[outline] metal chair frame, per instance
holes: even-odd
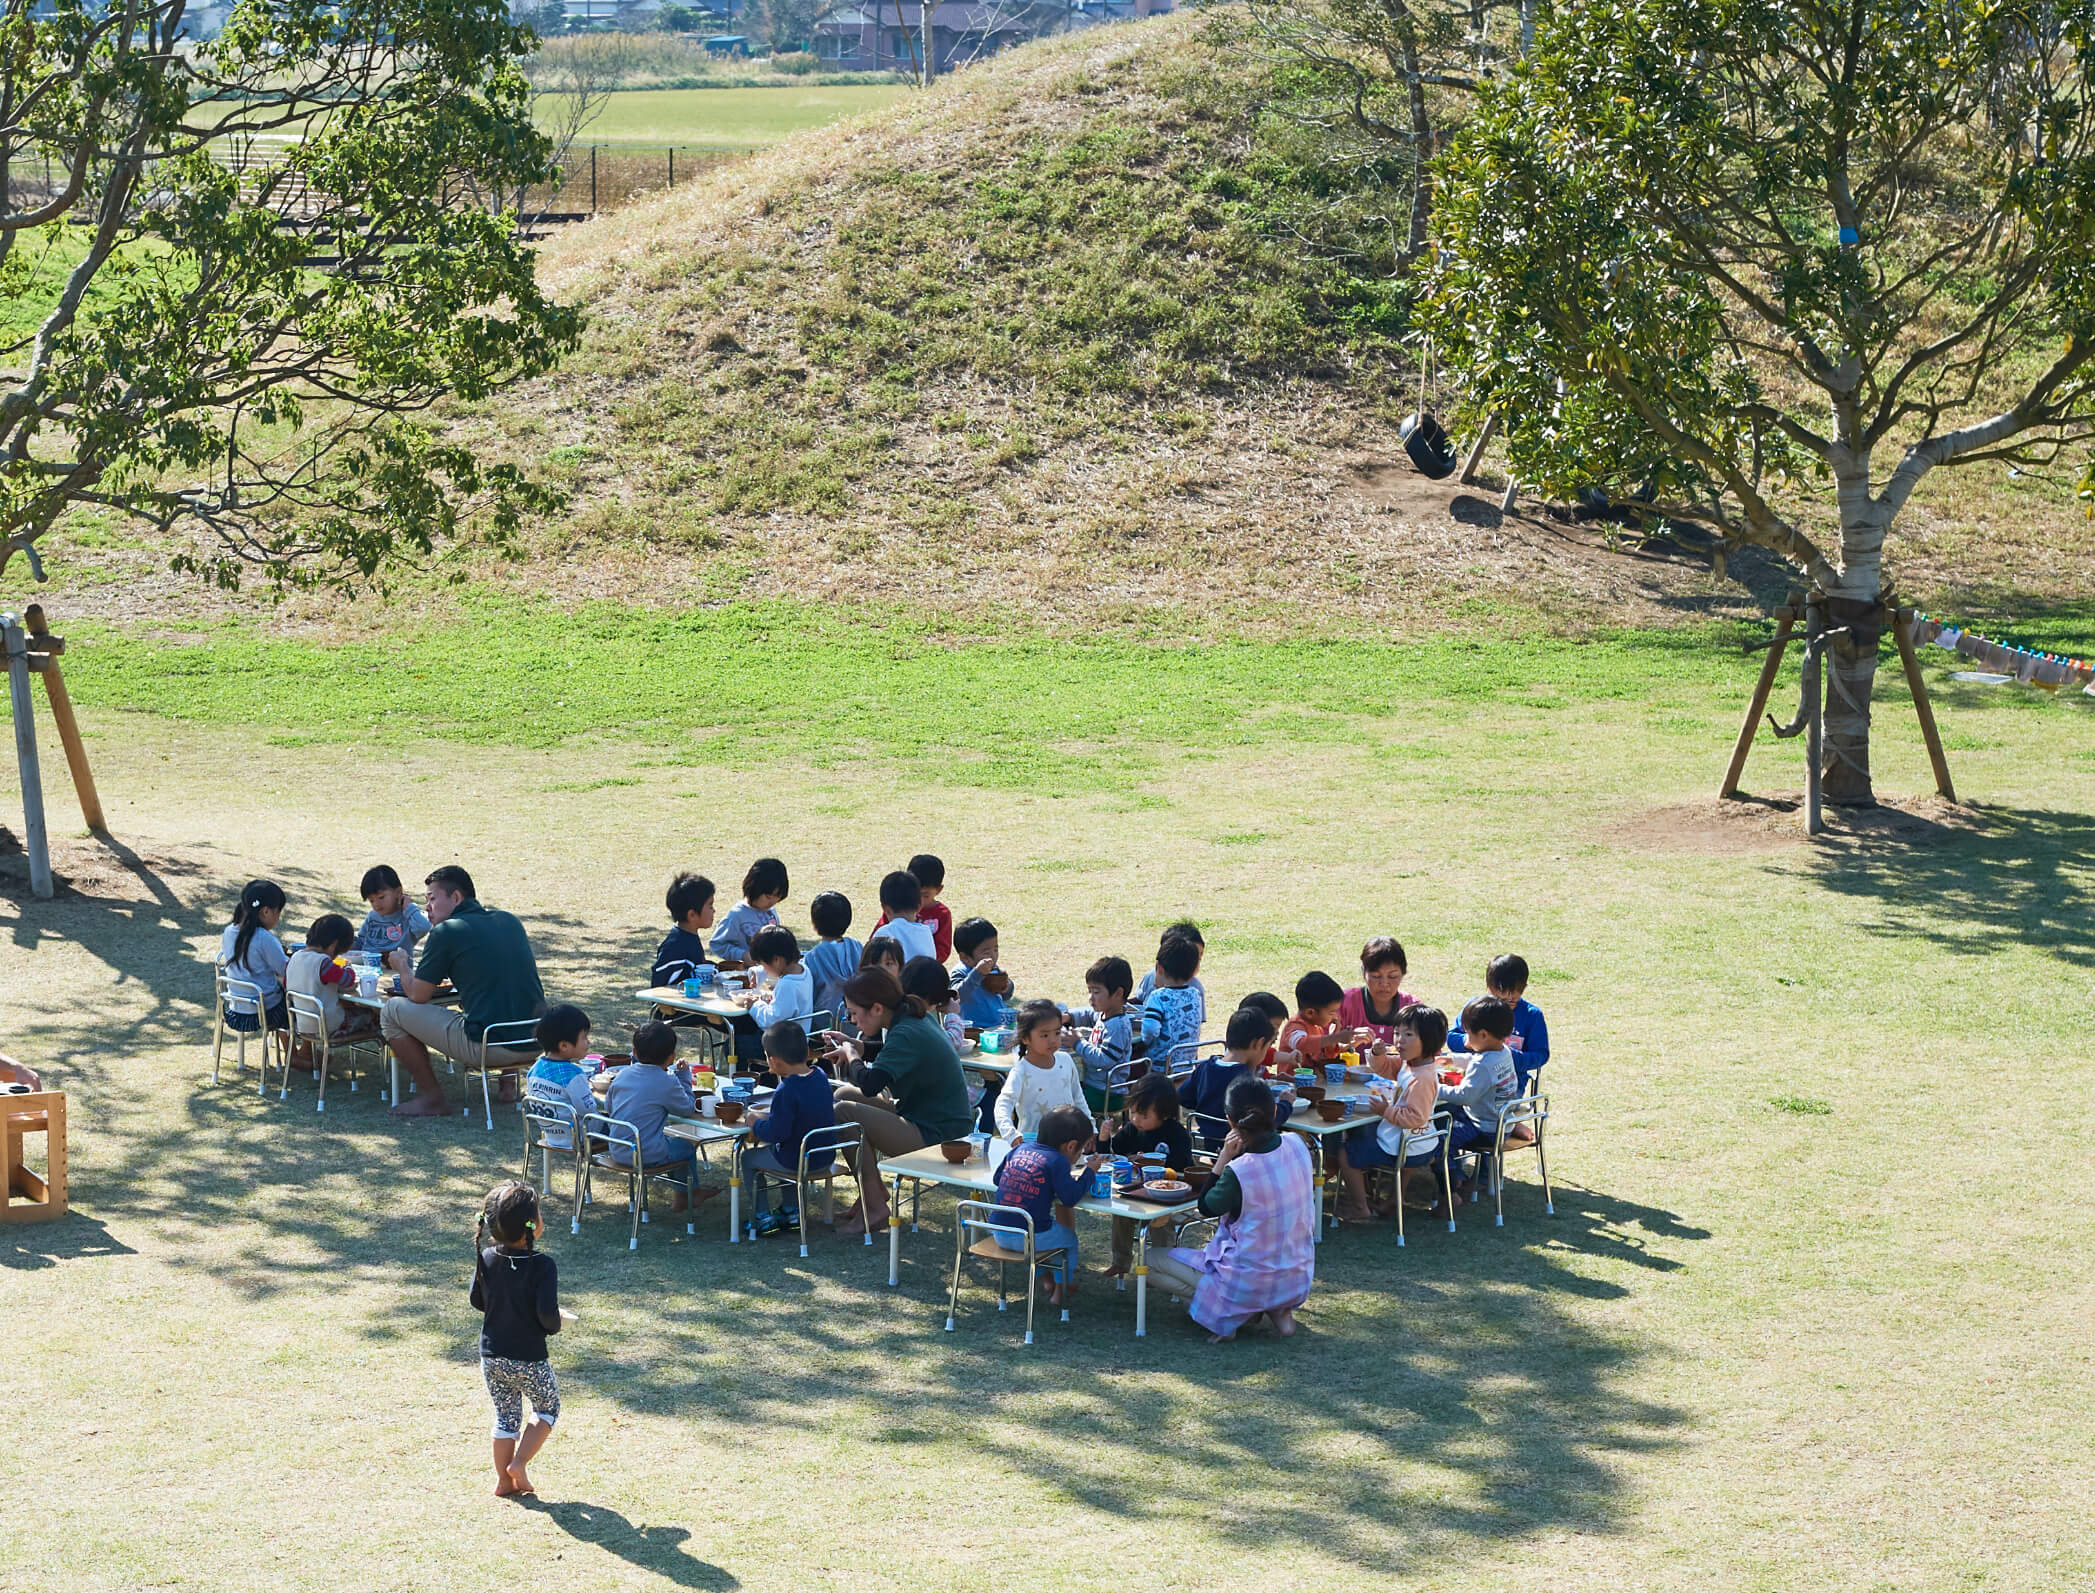
[[[662,1183],[683,1190],[686,1196],[687,1234],[695,1234],[695,1187],[688,1179],[667,1176],[672,1168],[689,1169],[689,1161],[645,1166],[640,1159],[638,1126],[602,1113],[585,1113],[580,1126],[591,1140],[603,1140],[605,1148],[590,1155],[583,1172],[583,1198],[577,1205],[587,1203],[596,1170],[603,1170],[627,1179],[632,1218],[628,1250],[637,1250],[638,1227],[649,1219],[646,1200],[649,1183]],[[611,1152],[622,1145],[631,1155],[631,1164],[620,1163]]]
[[[571,1216],[571,1234],[579,1234],[579,1216],[585,1201],[586,1174],[590,1156],[589,1137],[584,1127],[584,1115],[568,1101],[529,1097],[527,1092],[521,1103],[524,1130],[523,1177],[529,1182],[534,1149],[540,1154],[542,1165],[541,1190],[550,1191],[556,1154],[573,1162],[574,1195]],[[570,1142],[566,1149],[548,1143],[543,1136],[551,1125],[566,1129]]]
[[[246,1070],[245,1047],[251,1033],[262,1042],[263,1052],[259,1066],[258,1096],[266,1097],[269,1051],[277,1035],[284,1035],[287,1031],[271,1029],[261,988],[257,983],[230,975],[224,963],[214,960],[214,1007],[213,1084],[219,1084],[223,1044],[228,1032],[236,1036],[236,1073]],[[225,1021],[229,999],[238,999],[253,1005],[258,1021],[258,1030],[250,1031],[235,1028]],[[281,1052],[284,1074],[281,1089],[287,1094],[289,1062],[288,1036]]]
[[[1549,1097],[1539,1093],[1540,1070],[1531,1076],[1528,1093],[1517,1099],[1502,1113],[1487,1164],[1495,1199],[1495,1226],[1503,1226],[1503,1198],[1505,1158],[1508,1152],[1532,1149],[1536,1152],[1545,1198],[1545,1215],[1554,1216],[1553,1194],[1549,1180],[1544,1139],[1549,1113]],[[1533,1139],[1509,1139],[1509,1130],[1523,1126],[1532,1127]]]
[[[1451,1110],[1439,1110],[1433,1114],[1427,1131],[1418,1131],[1422,1137],[1429,1131],[1437,1132],[1443,1151],[1439,1164],[1443,1175],[1443,1196],[1448,1208],[1448,1232],[1456,1232],[1452,1186],[1451,1158],[1445,1152],[1447,1137],[1452,1127],[1453,1115]],[[1406,1243],[1404,1220],[1405,1164],[1411,1154],[1410,1144],[1413,1131],[1406,1130],[1404,1134],[1396,1165],[1392,1170],[1396,1210],[1397,1244],[1403,1248]]]
[[[1022,1262],[1026,1268],[1027,1321],[1023,1343],[1029,1346],[1033,1343],[1033,1327],[1038,1271],[1043,1261],[1066,1255],[1061,1246],[1044,1252],[1037,1248],[1035,1226],[1031,1215],[1022,1208],[978,1200],[961,1200],[956,1207],[956,1248],[945,1331],[955,1331],[959,1285],[964,1261],[971,1254],[998,1262],[998,1305],[1000,1313],[1008,1308],[1007,1267],[1012,1261]],[[1008,1250],[995,1230],[1023,1228],[1026,1237],[1023,1251]],[[992,1246],[994,1252],[969,1245],[968,1233],[976,1228],[985,1232],[980,1244]],[[1066,1284],[1060,1320],[1069,1321]]]
[[[826,1172],[810,1177],[810,1153],[827,1150],[833,1153],[860,1146],[863,1138],[863,1125],[847,1122],[811,1130],[803,1137],[795,1174],[790,1176],[760,1168],[744,1169],[742,1147],[750,1142],[739,1142],[735,1176],[751,1194],[751,1215],[745,1232],[754,1239],[756,1191],[764,1185],[794,1186],[797,1209],[801,1212],[799,1250],[800,1258],[808,1258],[806,1210],[810,1186],[819,1180],[825,1189],[825,1221],[835,1222],[835,1180],[840,1173],[855,1178],[854,1163],[849,1156],[833,1154]]]
[[[482,1085],[486,1130],[493,1131],[491,1091],[488,1081],[490,1074],[519,1076],[532,1066],[535,1058],[518,1061],[492,1062],[490,1053],[495,1050],[515,1050],[508,1042],[511,1037],[495,1038],[497,1031],[516,1031],[514,1038],[529,1040],[535,1035],[537,1019],[504,1020],[487,1025],[479,1039],[477,1058],[464,1062],[468,1088],[472,1077],[477,1074]],[[469,1095],[461,1111],[462,1116],[470,1116]],[[523,1091],[518,1091],[520,1104]]]
[[[1195,1069],[1200,1061],[1226,1054],[1226,1042],[1219,1040],[1182,1042],[1167,1053],[1164,1070],[1167,1077],[1176,1080],[1189,1076]]]
[[[334,1059],[338,1053],[347,1061],[366,1049],[383,1053],[384,1040],[375,1026],[367,1035],[360,1033],[338,1038],[327,1027],[324,1003],[301,992],[287,991],[286,1000],[291,1023],[290,1035],[293,1044],[302,1039],[313,1041],[318,1085],[316,1112],[324,1113],[326,1089]],[[347,1070],[349,1091],[358,1092],[358,1072],[352,1064]],[[288,1066],[280,1099],[288,1093]]]

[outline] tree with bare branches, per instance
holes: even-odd
[[[427,423],[427,411],[446,394],[474,398],[549,367],[578,339],[578,316],[542,296],[512,216],[460,202],[467,188],[512,191],[549,177],[549,142],[531,123],[520,59],[535,43],[499,0],[239,0],[215,41],[184,40],[185,0],[4,0],[0,5],[0,276],[14,325],[34,327],[0,353],[0,561],[23,552],[42,574],[37,542],[72,508],[114,510],[164,534],[173,564],[231,584],[249,567],[292,581],[368,579],[394,558],[422,555],[473,527],[499,540],[549,497],[514,469],[482,464]]]

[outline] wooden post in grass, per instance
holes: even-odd
[[[1485,449],[1495,434],[1499,424],[1499,415],[1494,411],[1486,417],[1478,436],[1467,456],[1457,478],[1458,484],[1465,485],[1473,483]]]
[[[26,634],[14,613],[0,614],[0,643],[6,653],[12,714],[25,820],[25,841],[29,859],[32,894],[39,899],[49,899],[54,895],[29,680],[32,661]]]
[[[1944,800],[1954,804],[1957,800],[1926,686],[1908,628],[1913,618],[1911,609],[1893,609],[1891,613],[1892,629],[1931,763],[1938,792]]]
[[[33,650],[41,650],[44,660],[41,671],[54,722],[58,730],[86,827],[97,834],[107,830],[94,778],[58,661],[65,648],[63,638],[50,636],[46,615],[39,604],[30,604],[23,614]]]
[[[1719,793],[1720,800],[1736,797],[1748,756],[1785,654],[1797,615],[1794,607],[1786,605],[1773,611],[1777,622],[1777,631],[1770,645],[1754,690]]]
[[[1824,833],[1822,806],[1822,638],[1824,627],[1824,605],[1816,592],[1806,602],[1806,649],[1803,676],[1804,705],[1807,719],[1807,762],[1806,801],[1807,835],[1815,836]]]

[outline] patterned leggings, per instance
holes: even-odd
[[[495,1415],[492,1438],[514,1440],[521,1435],[523,1401],[528,1398],[536,1418],[552,1426],[559,1416],[560,1404],[557,1380],[548,1360],[528,1361],[482,1356],[483,1376],[494,1407]]]

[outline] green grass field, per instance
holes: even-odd
[[[75,1216],[0,1240],[11,1363],[0,1581],[73,1589],[323,1587],[481,1588],[531,1579],[630,1589],[1329,1588],[2055,1589],[2079,1584],[2094,1546],[2085,1463],[2095,1264],[2078,1236],[2094,1134],[2073,1095],[2095,1011],[2095,703],[1957,685],[1930,659],[1967,815],[1803,845],[1781,821],[1720,820],[1708,802],[1754,663],[1717,635],[1621,635],[1589,645],[1060,642],[1036,635],[964,640],[893,616],[863,634],[792,608],[658,616],[489,610],[332,650],[239,626],[157,641],[81,633],[67,664],[122,852],[62,838],[69,893],[34,904],[7,858],[0,999],[6,1046],[72,1095]],[[1072,996],[1098,953],[1145,959],[1160,924],[1189,912],[1207,926],[1215,1005],[1318,966],[1342,975],[1368,933],[1402,937],[1418,993],[1457,1005],[1493,951],[1523,951],[1553,1031],[1555,1219],[1520,1168],[1502,1231],[1469,1206],[1456,1233],[1347,1228],[1326,1242],[1300,1338],[1211,1348],[1166,1304],[1136,1341],[1130,1300],[1095,1280],[1028,1351],[977,1284],[943,1334],[950,1205],[927,1198],[892,1292],[878,1246],[728,1246],[714,1210],[691,1238],[662,1212],[629,1255],[615,1210],[551,1229],[576,1327],[554,1344],[567,1407],[528,1507],[486,1498],[485,1409],[464,1295],[472,1208],[516,1160],[515,1116],[402,1125],[336,1084],[327,1113],[209,1077],[206,950],[249,874],[285,884],[294,927],[353,902],[357,874],[382,857],[412,876],[455,857],[532,926],[551,991],[618,1025],[661,928],[660,889],[679,866],[731,883],[763,851],[792,864],[789,923],[828,885],[869,909],[877,875],[923,847],[946,857],[955,911],[992,917],[1022,994]],[[1926,789],[1918,738],[1885,677],[1879,767],[1887,790]],[[1757,750],[1748,788],[1795,788],[1795,745]],[[69,832],[71,796],[52,752],[51,810]],[[2085,646],[2086,616],[2054,621],[2062,645]]]
[[[894,103],[911,91],[905,84],[634,90],[610,94],[604,112],[584,129],[578,143],[668,145],[727,150],[760,148],[803,129],[824,125]],[[555,114],[558,98],[548,100],[548,115]]]

